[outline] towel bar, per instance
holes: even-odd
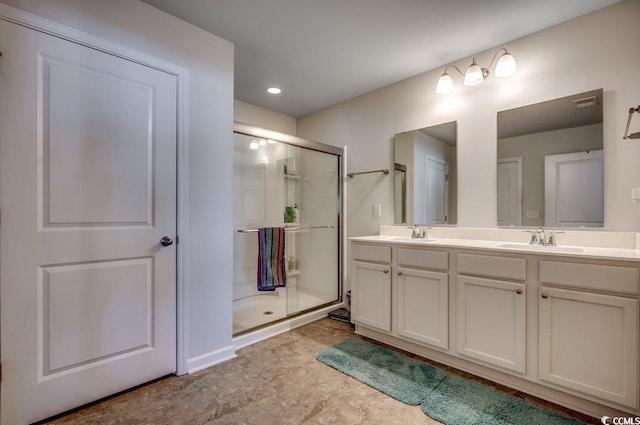
[[[634,112],[640,113],[640,104],[637,108],[633,108],[633,107],[629,109],[629,114],[625,132],[623,139],[639,139],[640,137],[640,132],[629,134],[629,129],[632,119]]]
[[[294,231],[312,229],[320,229],[331,228],[335,228],[335,226],[333,225],[328,225],[326,226],[319,226],[297,227],[293,227],[285,228],[285,231]],[[258,229],[238,229],[237,232],[240,233],[256,233],[260,230]]]
[[[352,178],[356,175],[374,173],[378,173],[380,172],[385,174],[389,174],[389,170],[387,169],[381,169],[379,170],[375,170],[362,172],[348,173],[347,176],[351,178]]]

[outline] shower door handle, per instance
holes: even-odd
[[[163,236],[160,242],[165,247],[172,245],[174,241],[173,240],[172,238],[168,236]]]

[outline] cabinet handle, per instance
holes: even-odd
[[[389,273],[389,270],[384,270],[385,275],[386,274]]]
[[[542,295],[541,293],[541,297],[544,299],[548,299],[549,297],[548,295],[543,293]]]
[[[397,275],[400,276],[404,273],[401,272],[397,272]]]
[[[520,289],[518,289],[517,291],[516,289],[516,294],[521,294],[524,292]]]

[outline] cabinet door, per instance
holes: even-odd
[[[441,273],[403,268],[399,268],[397,272],[396,298],[397,306],[396,310],[397,324],[396,332],[400,336],[448,350],[448,277],[447,273]]]
[[[539,379],[634,408],[638,407],[637,387],[638,379],[638,300],[614,296],[553,288],[541,287],[539,302]]]
[[[363,262],[353,261],[351,272],[352,300],[352,321],[360,325],[388,332],[391,332],[391,282],[390,265],[383,265]]]
[[[523,373],[525,372],[525,309],[526,301],[524,284],[511,282],[463,276],[457,276],[457,310],[456,317],[457,343],[456,350],[459,354],[507,369]]]

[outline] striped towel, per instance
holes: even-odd
[[[286,284],[285,259],[285,229],[282,227],[274,227],[272,228],[260,228],[258,232],[258,239],[259,245],[258,260],[257,289],[260,291],[273,291],[278,287],[284,287]]]

